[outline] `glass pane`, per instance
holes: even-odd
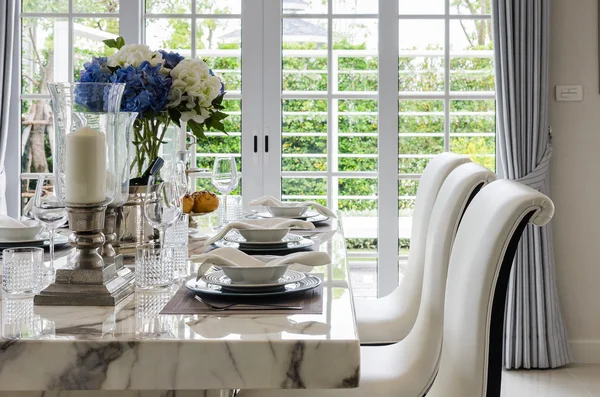
[[[68,40],[68,23],[66,19],[43,18],[22,18],[22,62],[21,66],[22,80],[22,93],[48,93],[46,82],[69,82],[68,67],[68,47],[64,45]]]
[[[452,1],[451,0],[450,9],[451,14],[481,15],[482,14],[491,14],[491,0],[456,0]]]
[[[282,133],[327,133],[327,100],[296,99],[282,100]]]
[[[327,171],[327,100],[293,99],[282,101],[282,129],[283,133],[282,146],[282,171]]]
[[[445,29],[443,20],[400,20],[399,31],[399,92],[412,92],[433,91],[442,92],[444,88],[444,41]]]
[[[399,0],[399,13],[402,15],[410,15],[419,14],[423,15],[432,14],[445,14],[445,0]]]
[[[401,100],[399,103],[399,131],[401,134],[406,133],[410,134],[431,133],[443,133],[444,129],[444,102],[440,100]]]
[[[485,91],[490,92],[495,90],[494,79],[493,53],[491,20],[483,20],[473,19],[471,20],[456,20],[450,22],[450,41],[451,45],[450,74],[450,91]]]
[[[418,174],[422,173],[432,156],[443,151],[444,123],[444,102],[440,100],[401,100],[399,103],[399,157],[398,170],[399,174]]]
[[[26,13],[27,12],[54,13],[55,12],[68,12],[68,0],[22,0],[22,12]],[[6,0],[9,1],[15,1],[13,0]]]
[[[52,172],[52,154],[54,146],[53,137],[54,138],[51,109],[49,100],[26,100],[21,102],[22,125],[21,148],[21,171],[25,173],[45,173]]]
[[[309,199],[314,199],[326,205],[327,187],[327,179],[318,177],[314,178],[302,178],[282,177],[282,199],[291,199],[295,200],[304,198]]]
[[[74,71],[74,80],[78,79],[82,70],[84,69],[84,64],[91,61],[93,57],[108,56],[117,50],[107,47],[102,41],[108,39],[113,39],[119,36],[119,20],[116,18],[111,18],[97,19],[99,18],[87,19],[79,18],[74,20],[74,48],[73,53]]]
[[[306,20],[300,19],[286,18],[282,20],[283,38],[282,44],[283,50],[282,59],[283,77],[282,86],[284,91],[327,91],[327,20],[313,19]]]
[[[452,152],[468,155],[472,161],[479,163],[491,170],[495,172],[495,136],[489,136],[461,137],[452,136],[450,139],[450,148]]]
[[[237,19],[198,19],[196,32],[196,56],[206,61],[211,69],[225,82],[226,90],[230,93],[241,90],[241,21]]]
[[[146,43],[154,50],[162,49],[177,52],[181,55],[187,58],[191,57],[191,20],[182,18],[166,19],[147,19],[146,24]]]
[[[364,178],[338,178],[338,194],[340,198],[347,197],[356,200],[365,200],[371,202],[371,203],[364,203],[356,206],[355,209],[376,209],[376,205],[373,207],[371,201],[376,201],[378,191],[376,178]],[[346,209],[352,209],[352,206],[347,206]]]
[[[377,91],[378,83],[378,29],[377,20],[371,19],[334,19],[333,24],[333,64],[336,71],[338,81],[334,83],[339,91]]]
[[[191,13],[191,6],[192,0],[171,0],[167,1],[161,0],[146,0],[146,13],[153,14],[187,14]]]
[[[100,0],[102,1],[94,0],[74,0],[74,12],[91,13],[119,13],[119,0]]]
[[[282,10],[284,14],[324,14],[328,13],[328,7],[327,0],[282,0]]]
[[[378,106],[376,100],[338,100],[338,129],[339,133],[371,133],[376,134],[378,131]]]
[[[241,14],[241,0],[196,0],[196,14]]]
[[[333,0],[333,14],[378,14],[378,2],[371,0]]]
[[[450,133],[451,139],[450,144],[453,152],[469,155],[473,161],[477,162],[487,167],[492,170],[495,170],[495,100],[455,100],[450,103],[451,128]]]

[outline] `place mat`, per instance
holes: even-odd
[[[244,303],[264,303],[294,306],[302,306],[303,310],[269,310],[251,309],[246,306],[241,309],[234,307],[224,311],[215,311],[210,309],[203,303],[195,299],[195,293],[187,289],[184,282],[184,284],[164,307],[159,314],[172,315],[229,315],[233,314],[256,315],[280,315],[303,314],[322,314],[323,310],[323,283],[313,289],[295,294],[293,294],[288,297],[270,297],[261,299],[257,298],[250,300],[245,298]],[[236,298],[230,297],[223,297],[218,299],[204,294],[201,299],[216,305],[224,305],[237,302]],[[323,274],[310,274],[323,280]]]

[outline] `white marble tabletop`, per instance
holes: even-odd
[[[229,315],[225,312],[208,316],[188,315],[163,315],[157,314],[182,284],[178,284],[163,292],[138,292],[116,308],[96,307],[34,307],[32,298],[3,298],[0,358],[0,390],[180,390],[225,389],[346,388],[357,386],[359,370],[359,342],[356,328],[343,234],[339,230],[319,248],[331,254],[332,265],[313,269],[319,273],[324,273],[323,314],[275,315]],[[338,223],[334,220],[334,230]]]

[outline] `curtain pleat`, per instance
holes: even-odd
[[[5,196],[6,188],[6,179],[4,162],[7,142],[11,101],[10,95],[11,91],[12,65],[15,41],[15,29],[17,1],[9,0],[7,1],[0,1],[0,214],[6,214],[6,200]]]
[[[549,194],[549,166],[552,154],[548,120],[548,84],[550,0],[493,0],[492,11],[494,30],[494,47],[496,71],[497,107],[497,170],[500,177],[519,181],[545,194]],[[506,305],[504,352],[506,368],[555,368],[572,362],[566,330],[560,308],[555,275],[555,259],[552,238],[552,228],[549,224],[543,227],[527,226],[520,243],[509,282]]]

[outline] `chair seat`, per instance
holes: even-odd
[[[437,355],[440,346],[418,346],[410,343],[413,338],[409,338],[395,344],[384,346],[364,346],[360,348],[361,362],[360,387],[351,389],[313,390],[308,389],[266,390],[241,390],[237,397],[375,397],[419,397],[423,395],[432,381],[431,374],[435,372],[436,359],[432,359],[431,355]]]
[[[376,299],[354,299],[358,331],[361,345],[378,344],[395,343],[402,340],[408,335],[414,324],[412,321],[407,321],[407,316],[401,316],[401,298],[400,288],[396,288],[392,293],[384,297]]]

